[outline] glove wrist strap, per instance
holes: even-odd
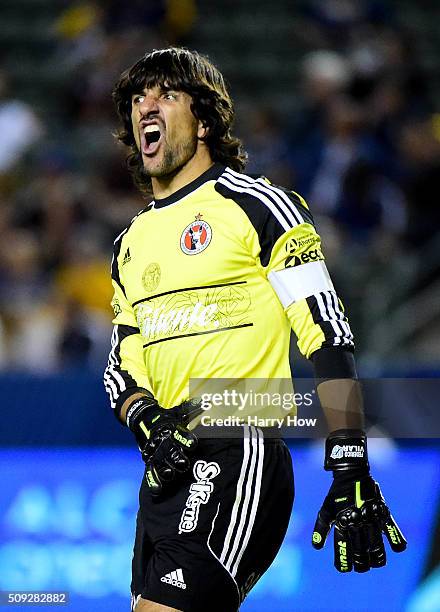
[[[365,432],[355,429],[341,429],[333,432],[329,435],[326,441],[324,470],[338,472],[349,470],[362,468],[369,471],[369,467],[367,448],[367,440]]]
[[[126,414],[126,423],[128,428],[135,434],[138,428],[140,420],[150,420],[154,415],[155,410],[159,409],[159,404],[151,394],[134,401],[129,407]]]

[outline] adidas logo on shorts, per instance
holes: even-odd
[[[186,585],[184,581],[182,569],[178,569],[171,572],[161,577],[160,581],[182,589],[186,589]]]

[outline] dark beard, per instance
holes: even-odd
[[[144,169],[146,176],[158,178],[169,177],[171,178],[179,172],[194,156],[197,150],[198,137],[194,134],[194,138],[190,141],[180,144],[174,151],[165,141],[165,148],[162,163],[151,171]]]

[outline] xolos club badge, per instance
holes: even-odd
[[[199,213],[195,216],[195,220],[191,223],[183,230],[180,241],[180,245],[183,252],[188,255],[195,255],[205,250],[210,243],[212,236],[212,230],[210,226],[207,222],[202,220],[203,215]]]

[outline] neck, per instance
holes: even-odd
[[[195,154],[186,164],[181,167],[173,174],[162,177],[152,177],[152,184],[153,194],[155,199],[162,199],[170,196],[175,192],[184,187],[191,182],[196,179],[213,165],[212,159],[208,150],[202,149]]]

